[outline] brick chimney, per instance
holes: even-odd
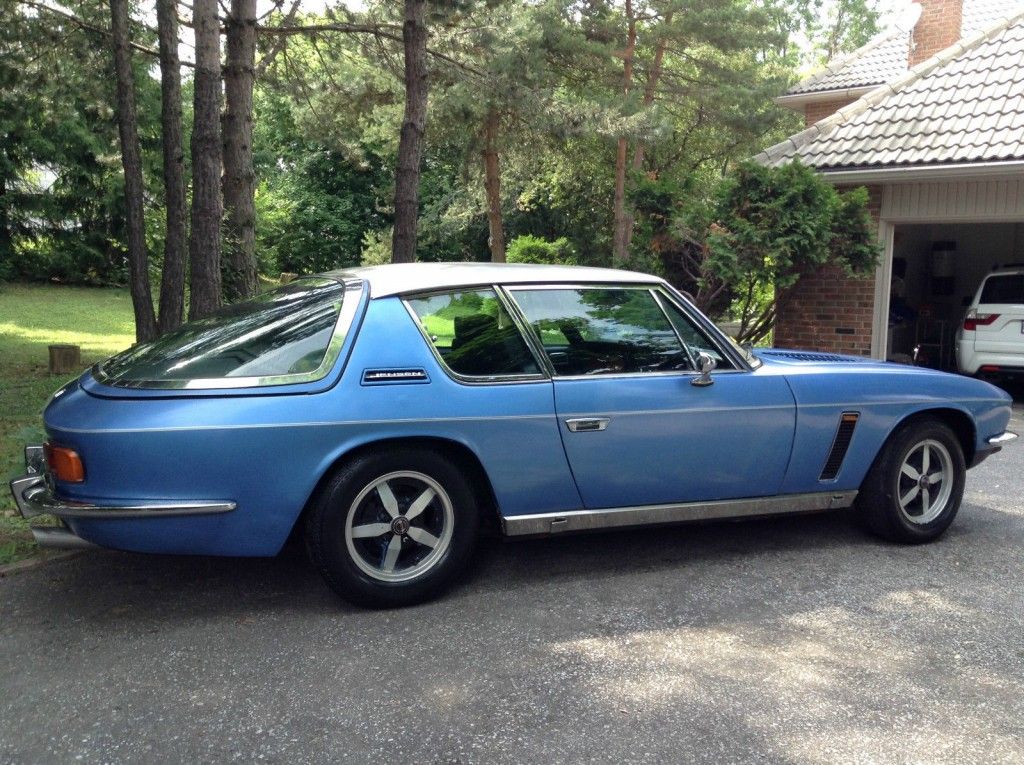
[[[918,0],[922,9],[920,17],[911,34],[908,66],[912,67],[955,43],[961,38],[962,12],[962,0]]]

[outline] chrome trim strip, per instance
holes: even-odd
[[[574,531],[583,531],[617,527],[640,526],[707,520],[808,512],[844,508],[852,506],[858,492],[852,491],[824,492],[731,500],[572,511],[561,513],[549,513],[504,517],[502,521],[504,533],[509,536],[542,535]]]
[[[59,517],[94,518],[126,518],[216,514],[235,510],[237,503],[229,501],[193,501],[177,503],[147,502],[124,506],[104,505],[61,499],[55,496],[46,484],[44,475],[30,474],[10,482],[10,488],[21,515],[26,519],[47,514]]]
[[[990,438],[987,441],[988,444],[994,446],[1001,446],[1011,442],[1018,438],[1017,434],[1011,431],[1005,431],[1004,433]]]
[[[319,381],[328,375],[337,361],[355,320],[358,309],[362,302],[363,282],[356,280],[345,280],[342,304],[333,334],[319,366],[310,372],[263,376],[185,379],[179,380],[120,380],[111,377],[102,370],[105,361],[95,364],[90,370],[96,382],[118,388],[164,390],[210,390],[264,387],[299,384]]]

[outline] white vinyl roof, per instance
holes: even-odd
[[[626,283],[663,284],[660,278],[652,275],[622,270],[573,266],[478,263],[412,263],[374,266],[333,271],[328,274],[336,278],[357,278],[369,284],[371,298],[456,287],[466,287],[496,284],[511,285],[549,283]]]

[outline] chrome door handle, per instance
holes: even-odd
[[[587,432],[604,431],[609,424],[610,418],[574,418],[565,420],[566,425],[571,432]]]

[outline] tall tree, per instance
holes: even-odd
[[[220,180],[222,167],[220,132],[221,74],[219,25],[217,15],[217,0],[194,0],[193,7],[196,58],[193,107],[194,121],[191,145],[193,183],[189,251],[191,269],[189,319],[197,319],[207,317],[220,306],[221,297],[220,248],[222,205]]]
[[[427,31],[425,18],[426,0],[405,0],[403,24],[405,107],[400,136],[396,166],[394,205],[394,232],[392,246],[392,261],[396,263],[413,262],[416,257],[417,227],[419,211],[419,185],[428,96],[427,47]]]
[[[617,137],[616,148],[615,182],[613,204],[614,231],[613,236],[613,263],[622,264],[628,261],[631,218],[626,209],[626,183],[628,140],[626,136],[621,135]],[[633,71],[637,39],[637,20],[632,0],[625,0],[626,44],[621,56],[623,62],[622,83],[621,89],[623,102],[629,102],[633,85]]]
[[[111,18],[111,38],[113,49],[117,90],[118,122],[122,161],[125,178],[125,199],[130,293],[132,297],[136,328],[136,339],[141,342],[152,340],[157,336],[156,320],[150,287],[143,212],[143,181],[141,151],[137,122],[134,78],[129,43],[128,14],[128,0],[110,0]]]
[[[182,113],[177,4],[176,0],[157,0],[157,15],[161,80],[161,139],[163,155],[164,198],[166,226],[161,282],[158,330],[162,334],[180,325],[183,315],[186,236],[186,205],[182,127]]]
[[[226,23],[226,59],[223,73],[226,108],[223,121],[223,192],[225,219],[224,295],[229,300],[248,298],[257,293],[257,272],[255,250],[255,212],[254,203],[255,181],[252,146],[253,128],[253,93],[255,74],[256,26],[256,0],[231,0],[231,8]]]
[[[488,241],[492,262],[506,262],[506,253],[501,204],[500,177],[500,168],[497,141],[497,137],[500,124],[500,115],[496,108],[490,107],[487,112],[484,123],[482,156],[483,160],[489,233]]]

